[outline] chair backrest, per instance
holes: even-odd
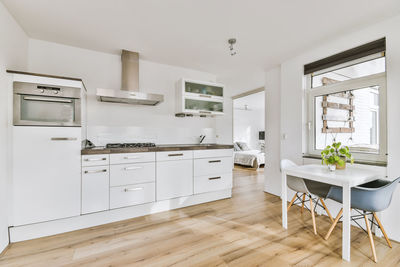
[[[351,204],[352,208],[368,211],[374,212],[378,212],[387,209],[391,202],[392,197],[397,185],[400,181],[400,177],[393,181],[383,180],[377,180],[351,189]],[[339,187],[332,187],[328,194],[328,198],[330,198],[339,202],[342,202],[342,189]]]
[[[384,210],[389,207],[392,197],[397,185],[400,181],[400,176],[398,178],[392,181],[383,180],[379,180],[357,187],[352,190],[352,195],[354,195],[354,200],[352,199],[352,206],[362,206],[364,211],[365,210],[374,212],[378,212]]]
[[[309,193],[304,181],[304,179],[297,177],[288,175],[287,178],[287,186],[294,191],[304,193]],[[295,163],[287,159],[283,159],[282,161],[281,159],[281,170],[283,170],[289,167],[297,166]]]

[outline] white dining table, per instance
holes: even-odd
[[[351,194],[351,188],[377,179],[380,177],[380,173],[371,169],[367,169],[357,166],[348,166],[343,170],[329,171],[327,166],[310,164],[310,165],[293,166],[282,169],[282,190],[281,194],[282,202],[282,226],[286,229],[288,228],[287,211],[287,175],[294,176],[306,179],[325,183],[342,187],[343,197],[343,220],[342,243],[342,258],[347,261],[350,261],[350,238],[351,232],[350,228],[351,222],[351,208],[350,204]]]

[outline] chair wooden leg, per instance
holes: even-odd
[[[310,204],[310,209],[312,218],[313,226],[314,234],[317,235],[316,224],[315,215],[314,210],[312,197],[310,195],[310,200],[309,198]]]
[[[369,226],[369,223],[367,215],[364,215],[365,222],[369,238],[371,248],[373,255],[374,261],[377,262],[377,258],[375,248],[373,238],[373,234],[372,236],[371,230]]]
[[[292,199],[288,206],[287,211],[289,211],[289,210],[293,204],[296,199],[297,195],[297,192]]]
[[[319,198],[320,201],[324,208],[327,213],[327,214],[329,217],[332,223],[334,222],[334,219],[332,217],[330,212],[326,206],[322,198]]]
[[[391,249],[392,247],[391,243],[380,221],[375,212],[374,211],[373,215],[379,226],[388,244]]]
[[[302,201],[301,213],[303,213],[304,207],[305,198],[306,194],[304,193],[303,192]]]
[[[324,238],[326,241],[329,238],[333,230],[337,224],[343,212],[343,209],[341,209],[335,219],[328,232]]]

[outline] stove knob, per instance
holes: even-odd
[[[44,93],[44,89],[40,89],[38,90],[40,93]]]
[[[59,92],[56,90],[53,91],[54,94],[58,94]]]

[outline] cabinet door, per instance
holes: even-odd
[[[110,186],[116,186],[129,185],[141,183],[155,182],[155,162],[150,162],[148,163],[142,163],[124,164],[110,165]]]
[[[157,200],[163,200],[186,196],[193,194],[193,160],[178,160],[172,161],[157,162],[156,175],[156,184]]]
[[[81,128],[77,127],[43,127],[15,126],[13,129],[13,185],[12,183],[13,190],[12,194],[13,198],[13,224],[14,226],[34,223],[81,215]]]
[[[142,204],[156,201],[155,200],[155,183],[143,183],[145,184],[128,185],[124,186],[112,187],[110,189],[110,208],[112,209]]]
[[[193,98],[185,98],[184,101],[184,109],[189,112],[194,112],[200,114],[213,114],[217,115],[219,114],[223,114],[224,110],[223,109],[223,102],[218,101],[208,100]]]
[[[94,167],[86,167],[82,168],[82,214],[103,211],[109,209],[109,166],[96,166]]]
[[[198,83],[191,81],[185,81],[185,93],[188,94],[195,94],[201,96],[208,97],[223,98],[223,86],[221,85],[205,83]]]
[[[232,188],[232,173],[225,173],[221,174],[217,174],[200,176],[195,176],[194,179],[194,193],[197,194],[215,191],[221,190],[228,189]]]

